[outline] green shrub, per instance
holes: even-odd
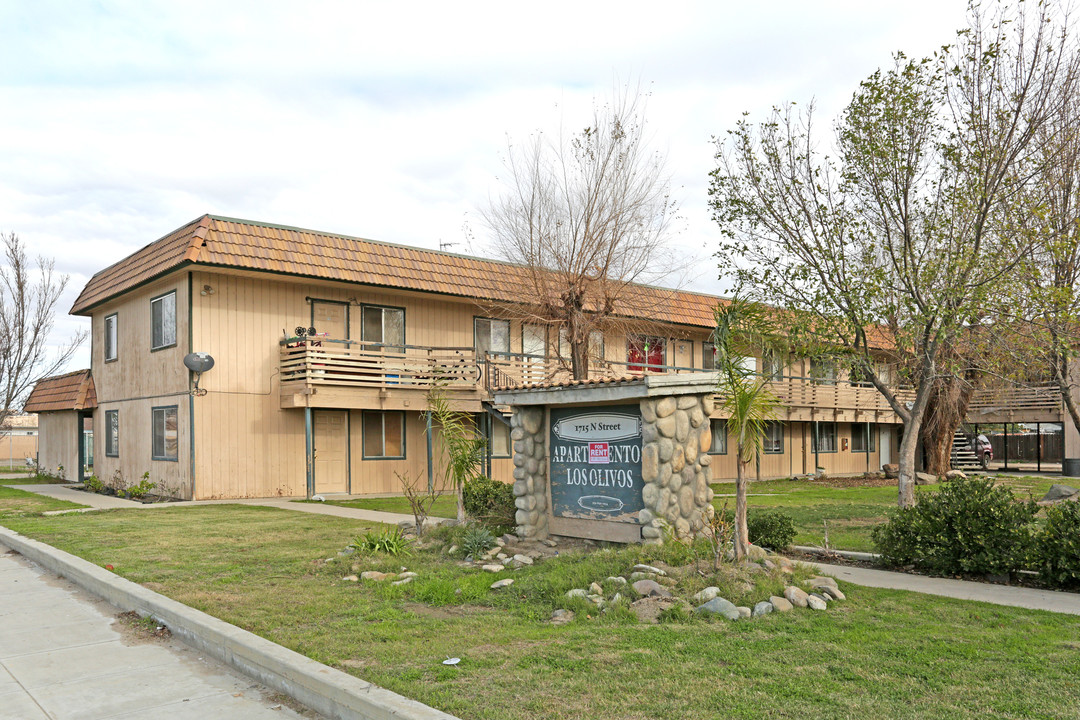
[[[783,550],[791,545],[796,535],[796,529],[792,518],[787,514],[777,510],[755,510],[748,513],[747,522],[748,537],[751,543],[774,550]]]
[[[84,488],[91,492],[100,493],[104,490],[105,484],[95,475],[90,475],[84,482]]]
[[[1031,547],[1031,526],[1037,508],[1033,502],[1018,502],[1007,487],[995,487],[990,480],[960,479],[941,486],[937,492],[922,495],[914,507],[902,509],[895,513],[886,524],[873,528],[872,538],[883,560],[890,565],[914,565],[936,574],[981,573],[1005,574],[1027,566]]]
[[[466,555],[478,556],[495,546],[496,542],[495,538],[489,529],[479,524],[469,524],[461,527],[457,544]]]
[[[512,485],[483,476],[479,476],[464,483],[462,495],[465,512],[470,517],[486,524],[498,527],[513,527],[515,523],[515,505]]]
[[[1051,585],[1071,588],[1080,586],[1080,502],[1065,502],[1047,508],[1045,522],[1037,534],[1035,541],[1035,563],[1044,581]]]
[[[350,545],[359,551],[380,552],[393,556],[411,554],[411,541],[404,536],[401,528],[395,526],[379,531],[371,531],[356,537]]]

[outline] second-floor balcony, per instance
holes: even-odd
[[[317,407],[411,409],[422,410],[426,405],[426,394],[438,384],[459,409],[478,410],[495,389],[564,381],[572,378],[566,360],[522,353],[489,352],[478,354],[472,347],[431,347],[311,338],[292,338],[281,342],[280,367],[282,407],[312,406]],[[894,423],[900,421],[884,397],[870,384],[839,380],[780,375],[768,381],[771,390],[781,402],[781,418],[794,421],[829,419]],[[968,417],[970,422],[1053,422],[1062,419],[1060,391],[1049,385],[980,390],[971,401]],[[710,372],[699,368],[602,360],[590,362],[589,378],[641,376],[645,374],[696,373]],[[897,396],[903,403],[913,399],[912,391],[898,388]],[[722,415],[718,398],[718,415]]]

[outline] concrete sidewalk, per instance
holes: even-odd
[[[212,718],[262,719],[298,719],[303,716],[284,706],[269,690],[173,639],[141,639],[115,619],[120,610],[50,574],[12,552],[0,553],[0,720],[28,720],[51,718],[58,720],[121,718],[157,718],[177,720]],[[320,717],[309,711],[303,717]]]
[[[839,580],[862,586],[903,590],[965,600],[972,600],[1007,606],[1044,610],[1053,612],[1080,615],[1080,594],[1047,590],[932,577],[851,566],[816,563],[808,563]]]

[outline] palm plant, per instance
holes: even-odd
[[[481,470],[486,444],[485,438],[480,434],[470,413],[452,409],[441,384],[436,383],[429,393],[427,412],[430,416],[429,428],[438,427],[437,444],[445,458],[445,464],[442,468],[456,493],[457,501],[457,519],[460,524],[465,520],[463,489],[467,482],[482,476]]]
[[[722,399],[723,410],[728,414],[727,431],[734,438],[737,447],[736,508],[734,543],[735,559],[741,559],[747,555],[749,547],[747,523],[747,465],[758,457],[762,449],[768,422],[776,418],[779,400],[769,389],[765,379],[745,368],[735,347],[736,335],[743,341],[763,346],[769,344],[768,317],[763,307],[736,296],[725,304],[720,305],[715,309],[716,327],[714,334],[718,380],[718,392]]]

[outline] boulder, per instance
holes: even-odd
[[[827,606],[826,602],[820,597],[816,595],[808,595],[806,602],[806,606],[814,610],[825,610]]]
[[[1080,490],[1063,484],[1053,484],[1045,495],[1039,502],[1040,505],[1044,505],[1053,504],[1064,501],[1076,501],[1080,500]]]
[[[950,481],[960,479],[967,479],[968,475],[961,470],[955,469],[951,469],[945,473],[944,478],[945,480]]]
[[[644,564],[637,564],[631,570],[637,572],[652,573],[659,576],[667,575],[665,571],[656,567]]]
[[[899,468],[898,464],[885,464],[881,466],[886,478],[891,479],[897,479],[899,476]]]
[[[769,601],[772,605],[774,610],[778,612],[787,612],[793,610],[793,605],[786,598],[778,596],[770,596]]]
[[[692,599],[698,603],[705,603],[719,596],[720,591],[718,587],[710,586],[695,594]]]
[[[566,593],[566,597],[571,599],[580,598],[584,599],[587,595],[586,590],[579,588],[575,588],[570,590]]]
[[[598,583],[594,582],[589,586],[588,590],[590,594],[603,595],[603,589]]]
[[[739,614],[739,619],[750,619],[752,616],[752,612],[751,608],[744,606],[739,606],[736,608]]]
[[[490,589],[497,590],[508,586],[514,583],[514,579],[510,578],[506,578],[501,580],[497,581],[490,586]]]
[[[738,608],[722,597],[716,597],[696,608],[695,613],[702,614],[720,615],[730,620],[735,620],[739,619],[740,615]]]
[[[832,576],[817,576],[805,581],[807,586],[815,589],[821,586],[826,586],[834,588],[838,587],[837,581]]]
[[[502,571],[505,567],[502,565],[497,565],[491,564],[489,565],[483,565],[482,570],[493,573],[497,573]]]
[[[647,579],[635,581],[631,586],[638,595],[645,597],[671,597],[671,593],[669,590],[653,580]]]
[[[932,485],[937,484],[938,478],[937,476],[927,473],[921,472],[915,472],[915,485]]]
[[[572,611],[561,609],[557,609],[552,613],[551,622],[554,625],[562,625],[570,622],[574,619],[575,615]]]
[[[788,586],[784,591],[784,596],[794,607],[807,607],[808,601],[807,603],[808,594],[800,588],[793,586]]]
[[[762,601],[757,603],[756,603],[752,611],[752,616],[757,617],[771,613],[774,609],[772,604],[767,601]]]
[[[838,588],[826,586],[820,586],[818,589],[823,595],[834,600],[845,600],[846,596]]]

